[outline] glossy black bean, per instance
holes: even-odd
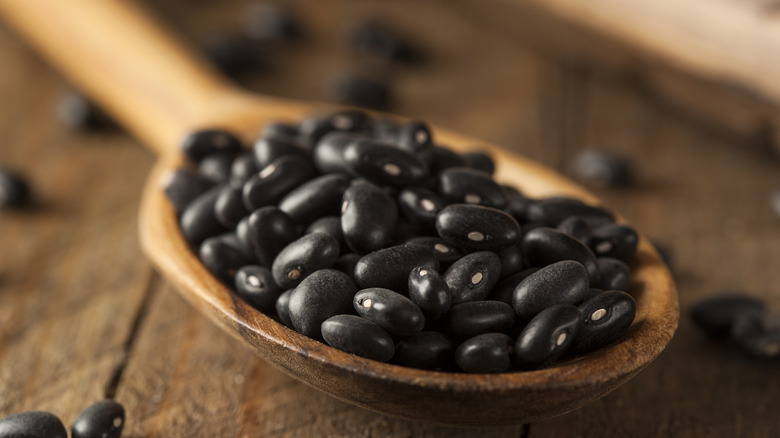
[[[222,238],[218,236],[204,240],[199,249],[199,257],[204,266],[217,278],[225,284],[233,285],[235,275],[239,268],[247,264],[248,262],[240,251]]]
[[[191,202],[204,193],[215,186],[214,182],[197,174],[191,170],[182,168],[174,171],[167,175],[164,185],[164,191],[174,208],[177,214],[181,214]]]
[[[305,230],[303,234],[307,234],[315,232],[320,232],[328,234],[334,237],[339,242],[340,254],[346,254],[349,250],[344,239],[343,232],[341,228],[341,220],[339,216],[324,216],[310,223]],[[356,255],[356,260],[360,258],[360,255]],[[353,271],[347,272],[351,275]]]
[[[230,184],[237,186],[241,186],[253,176],[261,170],[261,169],[254,157],[254,155],[250,150],[237,156],[233,161],[230,172]]]
[[[57,115],[60,121],[70,128],[97,131],[115,129],[117,125],[100,107],[80,93],[74,90],[68,90],[59,97],[56,108]]]
[[[527,321],[543,310],[555,304],[574,304],[580,302],[588,291],[588,275],[583,265],[575,261],[566,260],[551,264],[528,276],[518,284],[514,291],[512,305],[521,321]]]
[[[329,119],[334,129],[343,132],[357,132],[367,134],[371,132],[372,118],[369,113],[365,112],[366,111],[351,109],[353,110],[345,110],[332,114]]]
[[[305,278],[318,270],[332,267],[339,255],[338,241],[330,235],[322,233],[311,233],[303,236],[287,245],[276,257],[271,267],[274,280],[281,288],[286,289],[294,287],[301,283]]]
[[[392,91],[388,83],[377,77],[371,77],[345,72],[334,77],[329,84],[330,88],[330,94],[336,102],[347,105],[351,105],[379,110],[387,109],[393,104],[394,100]]]
[[[304,119],[299,125],[297,138],[299,141],[305,148],[313,150],[315,145],[327,134],[335,130],[329,117],[315,116]]]
[[[313,167],[310,160],[294,155],[287,155],[275,160],[246,182],[243,187],[243,197],[246,207],[251,210],[278,203],[287,193],[315,176],[316,172]]]
[[[430,175],[436,175],[445,169],[453,167],[461,167],[465,166],[465,160],[458,154],[450,149],[449,148],[437,145],[433,145],[429,152],[423,157],[427,161],[429,168]]]
[[[388,196],[378,187],[365,180],[356,180],[344,193],[341,211],[341,224],[345,239],[349,247],[356,253],[365,254],[380,249],[392,239],[398,217],[397,207],[393,199]]]
[[[348,274],[351,278],[354,274],[355,268],[358,262],[362,257],[361,255],[349,252],[351,253],[341,254],[332,268]]]
[[[389,333],[398,336],[409,336],[422,330],[425,322],[423,313],[410,299],[394,291],[383,288],[374,287],[359,290],[353,299],[353,307],[361,317],[371,320],[377,324]]]
[[[20,173],[13,172],[6,170],[0,170],[0,208],[19,207],[29,203],[30,199],[30,191],[28,183]]]
[[[529,218],[529,210],[531,205],[536,202],[536,200],[525,196],[521,194],[512,194],[508,196],[507,204],[503,209],[521,224],[525,224],[530,222]],[[506,186],[503,186],[506,194]]]
[[[433,143],[433,136],[429,127],[425,122],[419,121],[410,121],[399,128],[394,142],[399,147],[412,153],[417,154],[421,157],[427,157],[432,153]]]
[[[277,159],[289,155],[294,155],[306,158],[310,158],[310,152],[293,137],[277,135],[272,136],[267,136],[259,138],[254,144],[252,152],[259,169],[263,169]]]
[[[403,294],[407,293],[409,276],[411,271],[418,267],[436,271],[438,267],[438,262],[430,249],[424,246],[408,244],[401,244],[371,252],[360,259],[355,267],[354,278],[357,284],[362,288],[376,287],[389,289]]]
[[[570,216],[559,223],[556,227],[556,229],[573,237],[580,241],[586,245],[589,245],[590,241],[590,235],[592,231],[591,222],[587,220],[587,218],[580,216]]]
[[[249,224],[249,216],[246,216],[238,223],[234,232],[236,244],[247,260],[251,260],[252,263],[258,263],[259,260],[255,251],[252,234]]]
[[[426,267],[416,267],[409,273],[408,282],[408,286],[409,296],[411,300],[423,313],[427,321],[437,320],[446,314],[450,307],[452,299],[449,287],[443,277],[435,270],[430,269]]]
[[[250,246],[241,241],[236,232],[228,231],[217,236],[222,242],[238,251],[247,263],[256,263],[256,255]]]
[[[273,205],[255,210],[247,219],[246,236],[249,245],[253,250],[260,265],[270,267],[280,251],[299,237],[296,225],[289,216]],[[238,224],[237,231],[241,229],[241,223]]]
[[[187,159],[194,163],[198,163],[208,156],[218,152],[226,152],[234,154],[238,154],[242,148],[242,143],[237,137],[228,131],[217,129],[206,129],[192,133],[186,137],[181,146],[181,150]]]
[[[0,419],[0,437],[5,438],[68,438],[67,431],[59,418],[49,412],[37,411],[26,411],[10,415]]]
[[[592,286],[597,286],[600,281],[600,273],[596,257],[588,247],[578,240],[562,232],[551,228],[542,227],[531,230],[523,236],[521,243],[524,259],[528,266],[543,267],[562,260],[574,260],[585,266],[589,276],[589,281]]]
[[[690,315],[694,323],[706,332],[710,336],[718,338],[723,338],[729,336],[733,322],[736,316],[743,313],[762,312],[766,309],[763,301],[741,293],[728,292],[719,294],[710,298],[705,299],[695,304],[690,310]]]
[[[436,224],[437,233],[447,242],[466,251],[499,251],[517,243],[520,237],[520,227],[516,220],[506,213],[500,210],[485,206],[465,204],[453,204],[444,208],[437,217]]]
[[[222,225],[229,229],[235,229],[240,221],[250,213],[244,205],[241,187],[237,187],[232,185],[225,185],[220,191],[215,202],[215,216]]]
[[[238,270],[235,276],[234,283],[238,295],[254,308],[265,313],[269,313],[275,309],[276,301],[283,291],[275,283],[270,269],[257,265],[245,265]]]
[[[289,317],[296,331],[315,339],[322,339],[321,330],[322,323],[329,318],[336,315],[353,313],[352,299],[357,291],[357,287],[348,275],[332,269],[321,269],[306,277],[291,293],[289,303]]]
[[[480,251],[466,255],[452,264],[445,272],[443,277],[449,288],[452,298],[452,305],[467,302],[484,300],[499,280],[501,268],[499,256],[491,251]]]
[[[441,332],[429,331],[422,331],[399,341],[396,346],[393,358],[393,363],[404,366],[415,368],[431,370],[448,370],[452,368],[454,363],[454,354],[457,347],[456,342]]]
[[[398,148],[390,144],[386,144],[373,140],[356,140],[348,145],[344,150],[343,154],[345,161],[352,169],[354,173],[380,185],[389,185],[397,187],[403,187],[421,185],[428,175],[427,164],[413,153]]]
[[[634,257],[638,244],[638,233],[631,227],[626,225],[614,224],[605,224],[594,229],[590,236],[590,247],[597,256],[602,257],[612,257],[628,263]]]
[[[444,270],[449,267],[452,263],[461,258],[463,254],[461,251],[449,244],[439,237],[433,236],[419,236],[407,240],[406,243],[410,244],[426,246],[432,250],[434,255],[438,261],[440,270]]]
[[[241,15],[242,21],[241,22],[243,33],[247,38],[265,45],[272,44],[278,44],[285,41],[294,39],[300,36],[302,31],[293,13],[288,9],[278,4],[267,2],[255,2],[246,7]]]
[[[512,328],[515,322],[515,312],[509,304],[499,301],[476,301],[453,305],[443,320],[446,333],[457,339],[465,340],[481,334],[490,333],[505,333]]]
[[[280,294],[276,301],[275,306],[276,314],[283,325],[294,329],[290,316],[289,306],[290,300],[291,295],[294,289],[289,289]]]
[[[580,329],[572,347],[573,351],[577,353],[585,353],[602,347],[612,342],[625,332],[634,320],[636,312],[636,307],[634,299],[626,293],[618,290],[608,290],[584,302],[578,306],[582,316]]]
[[[543,310],[530,321],[523,330],[515,343],[515,354],[520,366],[524,368],[535,368],[552,363],[564,353],[573,343],[577,337],[581,326],[581,313],[578,308],[570,304],[557,304]]]
[[[279,201],[279,208],[290,216],[297,224],[306,225],[318,218],[331,215],[338,215],[343,195],[350,183],[349,177],[341,174],[328,174],[313,179],[292,190]]]
[[[437,214],[446,206],[446,202],[436,193],[421,187],[409,187],[400,191],[398,195],[398,206],[405,219],[411,223],[420,227],[425,230],[435,231],[435,223]]]
[[[596,259],[599,266],[600,276],[599,288],[606,290],[618,290],[628,292],[630,288],[631,281],[630,270],[627,264],[615,258],[601,257]]]
[[[198,245],[207,238],[223,233],[227,230],[219,221],[216,217],[215,212],[215,204],[223,186],[215,186],[197,197],[185,208],[181,215],[180,222],[180,228],[185,239],[192,245]]]
[[[521,271],[524,267],[523,260],[523,254],[519,245],[513,245],[497,252],[501,263],[501,269],[500,278],[502,279]]]
[[[764,358],[775,358],[780,357],[780,315],[764,311],[762,312],[744,312],[737,315],[734,319],[730,333],[731,339],[753,356]]]
[[[120,438],[125,422],[125,411],[123,406],[119,403],[113,400],[106,399],[94,403],[89,406],[80,413],[76,419],[71,429],[71,438]]]
[[[511,354],[512,348],[512,339],[507,335],[503,333],[489,333],[476,336],[465,341],[458,346],[455,353],[455,361],[457,365],[462,371],[470,373],[500,373],[509,370],[512,364]]]
[[[500,280],[487,296],[487,300],[498,301],[505,302],[511,306],[515,288],[518,286],[521,281],[539,270],[540,268],[532,267],[513,274],[505,278]]]
[[[235,152],[217,152],[203,158],[198,164],[198,174],[217,183],[226,183],[230,181],[233,162],[237,155]]]
[[[603,223],[614,222],[614,215],[602,207],[592,206],[574,198],[562,197],[553,197],[537,200],[528,206],[527,218],[529,222],[539,222],[551,227],[555,227],[563,220],[571,216],[581,216],[586,218],[594,223],[598,222]]]
[[[572,171],[576,179],[595,186],[602,187],[613,187],[624,186],[630,184],[633,178],[631,168],[627,160],[615,154],[602,150],[586,150],[577,154],[572,161]]]
[[[344,152],[348,146],[354,142],[364,138],[361,134],[346,132],[333,132],[324,136],[316,145],[313,150],[313,162],[318,171],[323,174],[334,173],[339,173],[351,176],[356,176],[350,164],[345,161]]]
[[[353,315],[336,315],[324,321],[321,327],[322,335],[326,343],[335,348],[363,357],[383,362],[389,361],[393,357],[395,349],[391,336],[377,324],[369,320]]]
[[[508,203],[503,189],[493,180],[491,175],[479,170],[463,167],[453,167],[441,171],[438,176],[438,192],[450,202],[482,205],[499,209],[503,209]]]
[[[298,129],[297,125],[289,123],[283,122],[271,122],[264,126],[261,132],[260,137],[271,137],[275,136],[290,137],[297,137],[298,133]]]
[[[495,163],[491,157],[491,156],[483,152],[476,151],[472,151],[461,154],[461,156],[464,160],[467,167],[478,170],[490,175],[493,175],[495,171]]]
[[[589,288],[586,294],[581,298],[579,302],[574,304],[579,305],[600,294],[604,292],[605,292],[605,290],[600,288],[596,288],[590,287],[592,288]]]

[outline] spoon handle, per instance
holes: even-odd
[[[81,89],[110,113],[132,133],[159,154],[174,151],[185,134],[214,120],[213,115],[217,108],[241,106],[248,99],[222,77],[188,45],[165,30],[135,3],[121,0],[0,0],[0,14],[41,53]]]

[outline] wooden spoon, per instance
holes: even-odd
[[[639,372],[663,350],[676,329],[679,315],[676,291],[669,272],[647,239],[641,238],[633,270],[632,294],[638,303],[635,322],[618,342],[580,358],[537,371],[482,375],[423,371],[372,361],[336,350],[295,332],[251,308],[208,273],[181,236],[177,218],[161,187],[165,176],[184,162],[178,147],[184,135],[202,127],[230,128],[250,140],[267,121],[298,120],[323,106],[250,95],[233,87],[182,43],[163,30],[136,5],[119,0],[0,0],[0,13],[48,59],[161,157],[145,187],[140,216],[141,240],[144,251],[162,273],[194,305],[235,336],[243,339],[269,362],[302,381],[346,401],[385,414],[440,423],[477,425],[514,424],[534,421],[571,411],[602,397]],[[498,166],[496,177],[535,197],[564,194],[598,204],[597,198],[549,169],[516,155],[469,137],[435,128],[437,141],[458,150],[479,145],[493,155]]]

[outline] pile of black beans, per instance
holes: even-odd
[[[94,403],[82,411],[76,419],[71,429],[71,438],[120,438],[125,422],[125,412],[122,405],[115,401],[108,399]],[[26,411],[10,415],[0,420],[0,438],[68,438],[68,433],[61,420],[55,415],[49,412],[41,411]]]
[[[628,263],[634,256],[638,241],[637,232],[627,225],[617,224],[611,212],[569,197],[530,199],[516,189],[493,181],[494,161],[483,152],[458,153],[437,144],[427,124],[417,121],[401,124],[356,111],[307,118],[297,125],[278,123],[267,125],[251,150],[244,150],[238,138],[223,130],[204,130],[190,134],[181,147],[190,164],[172,174],[165,190],[180,219],[181,232],[210,271],[253,307],[301,333],[342,350],[369,358],[422,369],[491,373],[548,366],[560,358],[583,354],[616,340],[635,319],[635,302],[628,292],[631,281]]]

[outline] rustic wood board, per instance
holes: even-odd
[[[526,436],[773,436],[780,424],[771,408],[780,402],[780,385],[776,378],[777,361],[755,361],[735,349],[703,339],[684,314],[676,337],[662,356],[627,384],[589,407],[545,422],[508,428],[456,429],[389,418],[329,398],[274,370],[192,308],[149,268],[137,246],[137,200],[153,157],[120,134],[81,134],[68,131],[57,123],[52,110],[63,82],[0,27],[0,152],[0,165],[11,165],[28,172],[41,201],[38,209],[0,214],[0,416],[28,409],[49,409],[69,424],[85,405],[112,394],[128,409],[126,437],[265,436],[294,437],[317,436]],[[596,144],[624,154],[636,164],[640,183],[631,189],[596,192],[648,235],[672,247],[682,309],[722,288],[739,288],[764,297],[775,310],[780,309],[779,273],[774,266],[780,258],[780,222],[767,207],[769,193],[780,185],[776,163],[741,139],[690,121],[647,97],[642,88],[626,81],[606,81],[591,72],[542,55],[473,23],[471,17],[442,3],[333,1],[326,7],[313,0],[294,3],[319,39],[279,55],[275,72],[251,81],[248,86],[278,95],[324,99],[323,76],[356,60],[339,49],[336,20],[376,8],[428,44],[436,55],[427,66],[392,69],[399,95],[397,111],[501,144],[565,172],[570,155],[584,147]],[[241,2],[191,2],[168,0],[157,7],[193,32],[226,23]],[[439,27],[423,33],[433,20]]]

